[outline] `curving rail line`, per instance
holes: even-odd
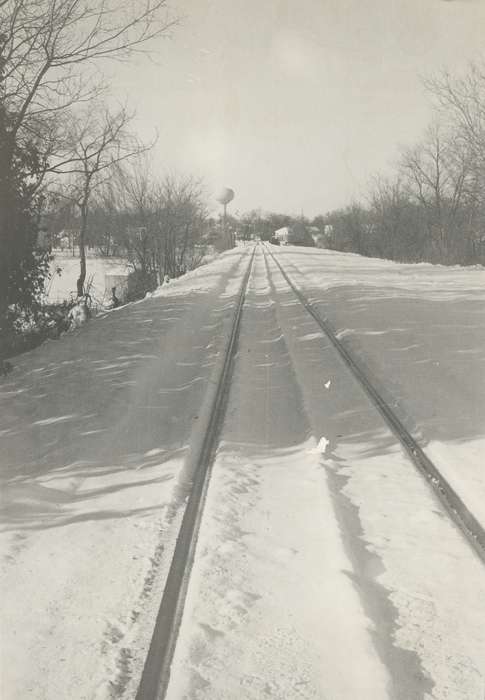
[[[272,251],[265,244],[262,249],[275,263],[284,279],[303,306],[313,318],[340,355],[342,359],[366,392],[372,402],[376,406],[394,434],[398,438],[412,462],[424,477],[454,523],[458,527],[482,562],[485,564],[485,531],[483,527],[433,462],[428,457],[388,404],[372,384],[352,354],[338,338],[330,324],[322,317],[314,306],[290,277]]]

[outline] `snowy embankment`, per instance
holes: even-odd
[[[167,697],[171,700],[259,700],[264,697],[345,700],[452,700],[479,698],[483,690],[485,575],[482,565],[403,452],[398,442],[334,349],[287,286],[273,263],[266,268],[259,250],[243,317],[239,347],[220,446],[212,474]]]
[[[212,476],[169,689],[169,700],[258,700],[262,697],[320,699],[470,700],[483,694],[485,576],[481,564],[408,460],[383,420],[271,263],[266,267],[259,249],[246,308],[222,438]],[[207,390],[217,373],[239,288],[251,248],[227,252],[215,262],[165,286],[145,300],[110,312],[76,331],[16,359],[15,370],[0,383],[0,462],[2,469],[2,698],[129,700],[134,698],[187,493],[186,459],[205,410]],[[402,265],[321,251],[289,248],[276,251],[294,278],[328,317],[410,429],[419,433],[427,450],[443,448],[458,491],[477,479],[476,494],[483,493],[483,475],[469,457],[483,433],[483,271]]]
[[[423,264],[400,264],[348,254],[288,247],[277,251],[289,274],[328,319],[344,344],[350,349],[409,430],[413,433],[454,489],[485,528],[485,337],[485,270],[479,266],[470,268]]]
[[[204,408],[206,389],[217,366],[230,326],[237,291],[248,262],[247,251],[237,249],[161,289],[150,298],[98,318],[79,330],[15,359],[15,370],[0,383],[0,452],[2,503],[1,644],[1,696],[7,700],[30,697],[40,700],[132,697],[148,644],[185,498],[183,468],[194,430]]]

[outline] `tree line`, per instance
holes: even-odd
[[[78,204],[70,197],[62,196],[56,200],[49,218],[49,229],[60,234],[67,230],[75,232],[73,243],[77,254],[80,237],[97,255],[122,257],[129,262],[133,271],[129,279],[128,300],[139,298],[162,282],[165,277],[174,278],[197,266],[203,259],[211,232],[211,224],[216,233],[220,233],[219,228],[209,215],[203,181],[191,176],[169,175],[158,177],[151,172],[149,160],[145,158],[137,158],[127,166],[121,165],[111,169],[109,179],[101,183],[91,195],[88,227]]]
[[[475,63],[462,75],[453,75],[447,72],[426,80],[425,85],[434,103],[434,119],[418,144],[402,149],[394,177],[375,177],[364,204],[356,203],[316,218],[315,222],[325,233],[325,245],[336,250],[347,251],[404,262],[426,261],[447,264],[462,264],[485,263],[485,65]]]
[[[166,274],[172,278],[200,263],[205,242],[226,246],[217,221],[209,217],[203,183],[193,177],[153,176],[147,154],[153,144],[142,142],[133,131],[134,113],[126,106],[114,107],[102,74],[109,60],[128,59],[141,52],[152,50],[156,40],[169,34],[177,21],[169,13],[166,0],[36,0],[0,0],[0,361],[15,349],[15,341],[26,325],[42,323],[44,285],[50,273],[51,253],[38,236],[46,221],[50,231],[75,230],[79,259],[78,296],[85,294],[87,273],[86,248],[89,244],[105,255],[120,254],[131,262],[134,272],[134,297],[157,285]],[[395,260],[469,264],[485,260],[485,66],[473,63],[463,76],[444,73],[425,82],[435,105],[435,118],[419,143],[402,151],[394,177],[376,177],[363,204],[354,204],[307,221],[325,247]],[[296,217],[252,211],[236,219],[228,216],[228,227],[244,238],[257,235],[270,240],[275,230],[296,222]]]
[[[148,150],[152,144],[142,143],[132,131],[133,113],[126,107],[110,108],[108,87],[103,78],[108,61],[131,59],[136,54],[154,49],[156,40],[169,34],[176,21],[169,13],[166,0],[145,0],[141,4],[128,0],[0,0],[0,361],[13,350],[16,338],[26,326],[40,322],[43,314],[42,293],[49,273],[50,253],[40,242],[39,233],[44,213],[67,207],[76,210],[79,228],[78,243],[80,262],[77,294],[84,294],[86,277],[86,246],[91,208],[115,170]]]

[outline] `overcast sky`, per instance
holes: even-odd
[[[346,204],[362,195],[372,174],[390,168],[397,156],[399,145],[417,141],[430,118],[430,104],[419,77],[446,67],[457,72],[471,59],[485,58],[485,0],[171,0],[171,5],[183,21],[170,40],[160,41],[155,64],[144,58],[129,66],[116,68],[115,93],[125,92],[138,113],[137,128],[144,137],[160,132],[154,156],[157,169],[203,175],[211,193],[223,184],[235,189],[234,212],[254,208],[312,216]]]

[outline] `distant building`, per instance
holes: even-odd
[[[275,231],[274,238],[282,245],[314,246],[315,243],[310,231],[310,227],[305,226],[302,222],[295,222],[295,223],[281,228]]]
[[[289,243],[290,233],[289,227],[283,227],[279,229],[277,229],[274,233],[274,238],[278,241],[280,245],[286,245]]]

